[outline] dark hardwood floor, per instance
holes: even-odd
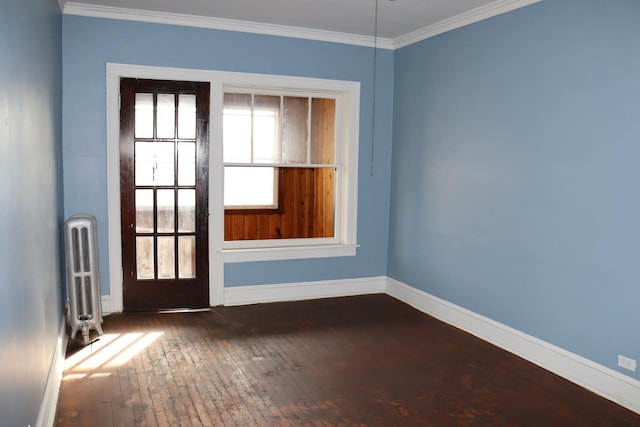
[[[56,426],[491,426],[640,426],[640,416],[504,351],[419,312],[384,294],[344,298],[238,307],[222,307],[194,313],[110,315],[104,319],[105,335],[86,348],[71,342],[67,352],[67,364],[56,415]]]

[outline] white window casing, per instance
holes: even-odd
[[[225,262],[240,262],[308,258],[346,256],[355,255],[357,246],[357,188],[358,164],[360,84],[356,82],[340,81],[321,79],[237,73],[224,73],[222,84],[222,92],[328,98],[336,99],[336,147],[334,168],[336,172],[335,205],[335,228],[334,237],[328,238],[282,239],[254,240],[224,241],[221,250]],[[263,166],[288,167],[299,165],[272,163]],[[222,146],[222,140],[216,140],[214,135],[213,145]],[[221,98],[216,99],[212,98],[212,105],[221,102]],[[214,109],[222,110],[222,105],[215,105]],[[216,132],[221,139],[222,132]],[[301,166],[318,166],[306,164]]]

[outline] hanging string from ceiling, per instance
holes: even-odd
[[[372,86],[373,84],[372,93],[372,106],[371,129],[370,165],[370,176],[374,176],[375,160],[375,129],[376,115],[377,69],[377,62],[378,26],[378,0],[374,0],[375,3],[374,8],[374,26],[373,49]]]

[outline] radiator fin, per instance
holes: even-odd
[[[92,329],[97,331],[99,335],[103,334],[101,326],[102,320],[100,301],[100,293],[97,245],[97,230],[95,217],[81,214],[70,217],[65,223],[65,241],[67,265],[67,278],[69,299],[68,322],[71,328],[71,339],[75,338],[78,331],[82,331],[83,339],[85,346],[89,341],[89,331]]]

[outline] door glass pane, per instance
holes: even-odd
[[[175,255],[174,236],[158,236],[158,279],[170,279],[175,278]]]
[[[137,279],[154,279],[154,244],[153,237],[136,237],[136,263]]]
[[[254,95],[253,122],[253,162],[258,163],[274,163],[279,161],[279,139],[280,117],[280,96],[274,96]]]
[[[135,192],[136,226],[136,233],[152,233],[154,225],[153,208],[153,190],[149,189],[137,189]]]
[[[196,96],[191,94],[183,94],[178,97],[179,102],[178,107],[178,138],[185,139],[195,139],[196,135]]]
[[[251,162],[251,149],[252,103],[250,94],[241,94],[225,93],[224,98],[223,121],[223,160],[226,162]]]
[[[153,104],[153,94],[147,93],[135,93],[135,114],[134,118],[135,128],[134,134],[136,138],[153,138],[153,117],[154,113]]]
[[[179,278],[195,278],[195,268],[196,264],[195,259],[195,236],[180,236],[178,239],[179,252],[178,256],[179,270]]]
[[[157,94],[157,138],[174,138],[175,112],[175,94]]]
[[[172,233],[175,229],[175,190],[171,189],[157,189],[157,221],[158,233]]]
[[[314,98],[312,101],[311,124],[311,163],[316,164],[334,164],[335,163],[335,99],[328,99]]]
[[[174,185],[174,142],[153,142],[135,141],[135,185]]]
[[[180,142],[178,145],[178,185],[183,186],[195,186],[195,175],[196,147],[195,143],[187,142]]]
[[[283,102],[283,147],[282,149],[283,163],[307,163],[308,115],[309,102],[308,98],[294,97],[284,97]]]
[[[178,192],[178,224],[179,232],[195,232],[195,190],[191,189],[180,189]]]

